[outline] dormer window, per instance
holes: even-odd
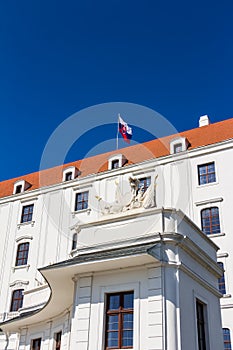
[[[115,154],[108,158],[108,170],[116,169],[122,167],[127,161],[127,160],[124,155],[120,154]]]
[[[175,154],[180,153],[187,150],[189,144],[188,140],[184,137],[178,137],[180,138],[176,138],[170,141],[170,154]]]
[[[67,172],[65,175],[65,181],[69,181],[72,180],[72,174],[73,176],[72,172]]]
[[[13,194],[17,194],[21,193],[25,191],[31,186],[30,183],[26,182],[28,181],[22,180],[18,180],[20,181],[16,181],[14,184]]]
[[[74,180],[78,175],[78,169],[76,167],[72,166],[73,167],[69,167],[63,170],[63,177],[62,181],[64,182]]]
[[[117,159],[115,160],[113,160],[111,166],[112,170],[113,169],[119,168],[119,160]]]
[[[17,185],[15,190],[15,194],[21,193],[22,191],[22,185]]]
[[[179,144],[175,144],[174,147],[174,153],[178,153],[182,152],[182,143],[177,143]]]

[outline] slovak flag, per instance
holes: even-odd
[[[130,139],[132,138],[132,128],[128,126],[129,125],[125,122],[123,120],[119,115],[118,117],[118,125],[119,131],[124,139],[127,143],[130,143]]]

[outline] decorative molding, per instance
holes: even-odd
[[[20,200],[21,203],[29,202],[33,201],[31,202],[38,200],[38,196],[32,195],[34,196],[28,196]]]
[[[223,198],[221,197],[217,198],[215,198],[202,201],[196,202],[195,203],[196,206],[206,205],[214,203],[222,202],[223,200]]]
[[[21,236],[20,236],[15,239],[16,242],[18,242],[22,240],[32,240],[33,238],[33,236],[25,235]]]
[[[28,272],[30,265],[28,264],[26,265],[14,266],[12,267],[12,271],[15,272],[15,270],[26,269]]]
[[[17,224],[17,228],[19,229],[24,226],[28,225],[32,225],[30,226],[33,227],[35,223],[35,221],[30,221],[26,222]]]
[[[217,258],[224,258],[229,256],[229,254],[227,253],[219,253],[218,255],[217,253]]]
[[[85,209],[80,210],[72,212],[71,211],[72,217],[73,218],[75,218],[77,214],[85,213],[86,211],[87,215],[90,215],[91,209],[92,208],[87,208]]]
[[[16,287],[14,286],[21,287],[22,287],[29,284],[29,281],[17,280],[15,281],[10,283],[9,286],[12,287]]]

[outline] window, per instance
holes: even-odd
[[[114,169],[119,168],[119,160],[117,159],[115,160],[113,160],[112,163],[111,168]]]
[[[201,218],[202,230],[205,234],[209,235],[210,234],[216,234],[221,232],[220,228],[219,211],[218,207],[210,207],[212,208],[207,208],[202,210],[201,213]]]
[[[62,333],[61,331],[56,333],[55,333],[54,337],[55,343],[55,350],[60,350],[61,348],[61,339]]]
[[[66,173],[65,174],[65,181],[69,181],[72,180],[73,176],[72,172],[68,172]]]
[[[75,233],[73,234],[72,245],[72,250],[76,249],[77,247],[77,233]]]
[[[21,289],[13,291],[12,296],[10,310],[12,312],[18,311],[18,309],[22,307],[23,301],[23,289]]]
[[[196,310],[197,324],[198,342],[198,350],[206,350],[206,342],[205,317],[205,306],[201,301],[197,300],[196,301]]]
[[[139,179],[139,189],[142,189],[144,194],[144,192],[145,192],[150,185],[151,183],[151,177],[147,177]]]
[[[17,253],[16,258],[15,266],[20,266],[25,265],[27,264],[29,248],[29,244],[28,242],[26,243],[22,243],[18,245]]]
[[[33,210],[34,204],[30,204],[32,205],[23,206],[21,219],[21,223],[29,222],[32,221]]]
[[[112,349],[133,348],[133,302],[134,296],[133,292],[123,292],[121,293],[116,293],[107,295],[106,325],[106,342],[105,349]]]
[[[75,207],[75,211],[77,211],[85,209],[89,208],[88,207],[88,191],[80,193],[78,193],[76,195]]]
[[[213,162],[211,163],[200,165],[198,167],[198,173],[199,181],[199,185],[201,185],[214,182],[216,181],[215,167],[215,163]]]
[[[31,350],[40,350],[41,348],[41,338],[36,338],[38,339],[33,339],[32,342]]]
[[[22,185],[17,185],[15,190],[15,194],[18,194],[22,192]]]
[[[174,147],[174,153],[178,153],[182,152],[182,143],[177,143],[179,144],[175,144]]]
[[[223,328],[223,332],[224,346],[224,350],[232,350],[231,344],[230,331],[228,328]]]
[[[218,262],[219,267],[222,269],[222,275],[218,280],[218,284],[220,293],[224,294],[222,295],[226,294],[225,280],[224,269],[224,264],[222,262]]]

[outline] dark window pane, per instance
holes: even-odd
[[[23,290],[21,289],[19,290],[17,290],[13,291],[12,296],[11,305],[10,310],[11,312],[18,311],[18,309],[22,307],[23,301]]]
[[[213,161],[212,163],[200,165],[198,167],[198,173],[199,183],[200,185],[209,183],[217,181],[216,180],[215,169],[215,165]]]
[[[88,191],[80,193],[79,192],[76,196],[76,198],[75,209],[76,211],[86,209],[88,208]]]
[[[126,294],[123,296],[124,300],[123,301],[123,305],[124,309],[133,308],[133,293],[129,293],[131,294]]]
[[[111,348],[118,347],[118,332],[109,332],[107,335],[107,347]]]
[[[111,295],[109,298],[109,310],[114,310],[119,308],[120,306],[120,295]]]
[[[118,315],[111,315],[113,316],[108,316],[107,326],[107,330],[118,330]]]
[[[126,330],[128,331],[123,331],[122,340],[122,344],[124,347],[131,346],[132,348],[133,344],[133,331],[131,330]]]

